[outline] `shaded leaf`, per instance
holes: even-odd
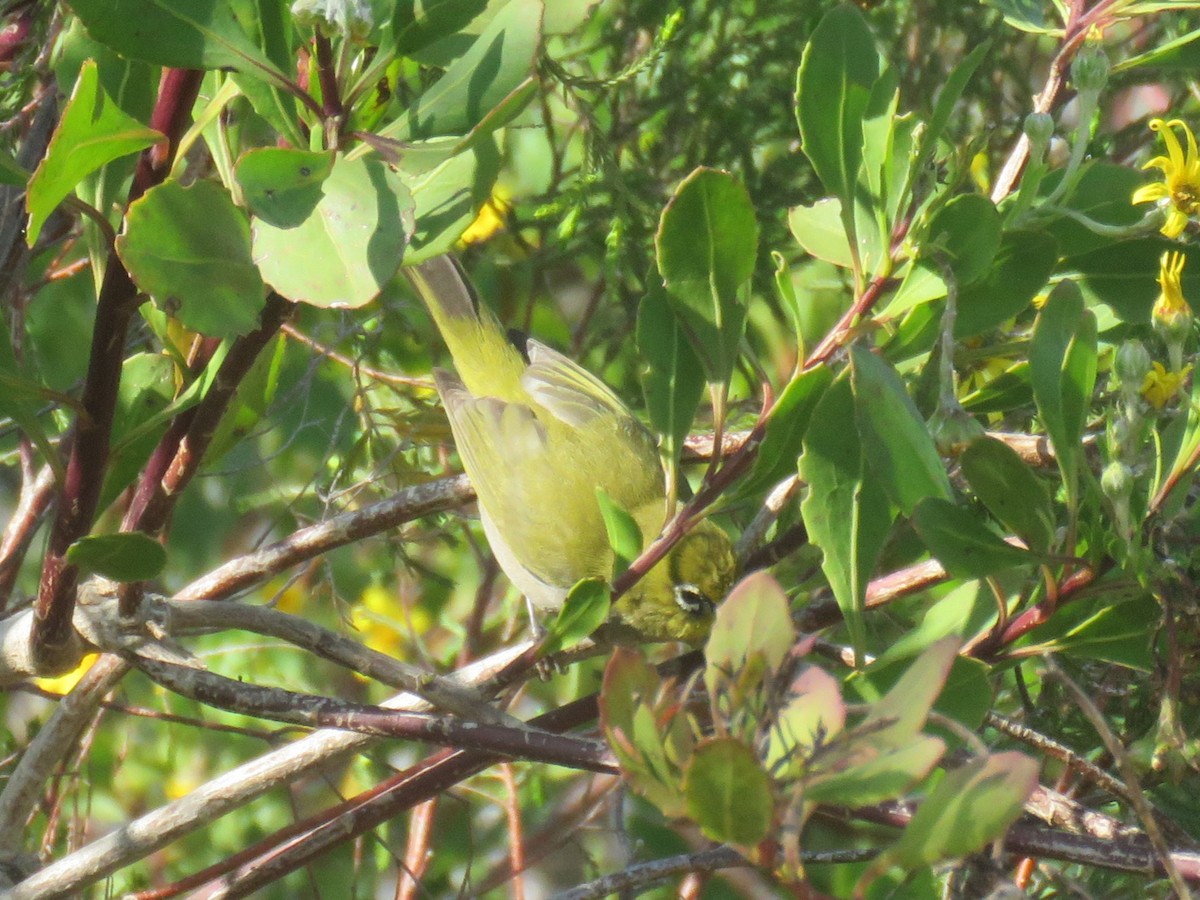
[[[961,456],[959,461],[963,472],[976,495],[998,521],[1026,542],[1034,550],[1045,553],[1049,551],[1054,536],[1055,520],[1049,492],[1041,480],[1011,447],[1001,441],[986,436],[973,442]]]
[[[749,494],[777,483],[787,476],[795,473],[805,434],[818,403],[833,380],[831,369],[822,364],[799,374],[789,382],[771,410],[762,443],[750,473],[739,486],[739,493]]]
[[[949,480],[928,429],[895,370],[885,361],[870,351],[856,344],[851,349],[851,365],[855,420],[870,469],[892,501],[903,513],[910,514],[917,504],[926,497],[938,497],[949,500],[952,496]]]
[[[813,803],[861,806],[898,798],[930,773],[945,752],[945,743],[938,738],[920,735],[899,746],[872,741],[868,738],[860,739],[843,757],[831,752],[831,759],[819,759],[805,786],[805,799]]]
[[[1003,323],[1028,309],[1039,292],[1044,288],[1058,261],[1059,251],[1054,239],[1046,232],[1017,229],[1005,232],[992,264],[984,276],[959,291],[954,336],[961,339],[971,337]]]
[[[753,846],[766,837],[772,823],[773,803],[770,780],[753,751],[741,742],[730,738],[716,738],[699,745],[686,771],[684,790],[689,815],[710,839],[742,846]]]
[[[821,397],[805,435],[799,469],[809,489],[801,505],[802,517],[812,543],[823,551],[822,567],[845,619],[853,647],[860,659],[866,642],[863,615],[866,588],[894,517],[886,496],[877,479],[865,477],[865,462],[857,430],[847,424],[854,421],[854,402],[848,377],[834,382]]]
[[[243,334],[255,327],[266,296],[263,282],[251,256],[249,226],[244,212],[236,207],[223,187],[214,181],[198,181],[188,188],[172,180],[154,187],[132,204],[127,214],[125,231],[117,238],[116,249],[134,282],[164,310],[176,316],[186,327],[205,334],[222,337]]]
[[[90,59],[83,64],[74,88],[44,156],[29,181],[25,204],[30,216],[26,236],[27,245],[33,247],[48,216],[75,188],[84,177],[116,159],[142,150],[165,138],[161,133],[145,126],[121,110],[100,85],[97,65]]]
[[[990,842],[1000,837],[1021,814],[1024,804],[1037,785],[1039,769],[1035,761],[1019,753],[1003,752],[970,762],[947,773],[921,805],[897,842],[870,867],[869,875],[876,874],[893,865],[906,869],[913,869],[945,859],[961,857],[981,849]]]
[[[249,37],[237,19],[246,8],[220,0],[72,0],[71,8],[84,23],[92,37],[127,57],[166,67],[200,69],[232,68],[239,71],[268,73],[281,82],[287,80]]]
[[[287,299],[323,307],[355,308],[372,300],[397,271],[412,230],[413,200],[401,177],[378,160],[337,158],[323,186],[323,195],[306,220],[294,227],[281,228],[256,218],[252,227],[254,258],[266,282]]]
[[[640,356],[644,362],[641,380],[650,422],[656,432],[662,436],[662,454],[672,465],[678,460],[683,440],[687,436],[704,393],[705,379],[701,363],[671,307],[665,291],[660,285],[651,284],[639,307],[636,337]]]
[[[114,534],[86,537],[75,542],[67,549],[66,561],[86,572],[98,574],[115,581],[124,582],[142,581],[156,577],[166,565],[166,552],[162,545],[146,534],[139,532],[126,532]]]
[[[821,19],[805,47],[797,78],[796,113],[804,151],[828,191],[843,202],[843,218],[854,196],[861,161],[863,138],[862,125],[873,85],[879,76],[879,59],[873,37],[862,14],[850,4],[840,4],[832,9]]]
[[[1039,558],[1027,550],[1009,544],[994,533],[971,511],[943,499],[930,497],[918,504],[912,516],[913,525],[929,550],[954,577],[983,578],[1015,566],[1036,564]]]
[[[728,173],[700,167],[683,180],[663,211],[655,240],[658,265],[674,309],[705,366],[709,383],[725,383],[732,369],[745,324],[746,308],[742,292],[755,267],[758,241],[758,229],[752,204],[744,186]]]

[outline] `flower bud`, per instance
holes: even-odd
[[[955,403],[955,408],[948,410],[940,408],[934,413],[929,422],[930,431],[939,454],[949,457],[956,457],[962,454],[970,444],[985,434],[984,428],[960,406]]]
[[[1098,41],[1087,41],[1076,54],[1071,67],[1072,80],[1077,90],[1099,94],[1107,84],[1110,68],[1110,64],[1106,54]]]
[[[1115,371],[1123,387],[1130,386],[1134,393],[1139,391],[1146,376],[1151,370],[1152,361],[1149,353],[1142,342],[1136,339],[1126,341],[1117,349],[1114,366]]]
[[[1024,133],[1028,137],[1036,155],[1040,155],[1049,142],[1054,132],[1055,125],[1053,117],[1049,113],[1039,112],[1032,112],[1026,116],[1023,127]]]
[[[1133,488],[1133,473],[1131,468],[1123,462],[1113,461],[1105,469],[1101,477],[1101,487],[1107,497],[1114,502],[1125,500],[1131,495]]]

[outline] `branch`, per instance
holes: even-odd
[[[81,401],[83,411],[76,419],[57,512],[49,534],[35,609],[33,655],[43,672],[58,672],[70,667],[77,654],[77,642],[71,626],[78,584],[78,570],[65,562],[66,549],[91,530],[108,461],[113,420],[129,325],[142,298],[115,252],[110,252],[97,302],[89,361]],[[197,97],[203,72],[167,69],[163,72],[158,99],[149,124],[167,135],[167,141],[150,148],[140,156],[130,191],[131,202],[165,177],[189,113]]]
[[[174,595],[175,600],[223,599],[271,577],[286,569],[342,546],[382,532],[426,515],[456,508],[474,500],[475,496],[465,475],[459,475],[402,488],[388,499],[351,512],[343,513],[298,531],[286,538],[228,562],[188,585]]]
[[[7,900],[33,900],[53,894],[70,895],[147,856],[270,791],[304,777],[370,745],[374,738],[340,730],[321,730],[235,768],[178,799],[127,824],[56,861],[16,886]],[[67,697],[30,745],[0,798],[0,845],[10,858],[20,849],[19,841],[26,817],[35,806],[37,795],[56,764],[58,751],[70,748],[75,733],[62,726],[69,716],[62,714],[65,708],[79,704],[76,694],[94,690],[93,674],[104,669],[113,684],[129,667],[114,656],[105,656],[89,672],[74,692]],[[465,668],[452,677],[464,685],[485,685],[523,646]],[[9,799],[19,775],[22,785],[34,784],[30,802],[13,817],[12,810],[20,805]],[[387,708],[413,710],[426,708],[418,698],[402,694],[384,704]],[[53,760],[36,781],[24,773],[45,759]],[[545,728],[543,716],[529,724]],[[444,751],[439,756],[462,756],[466,754]],[[101,684],[100,696],[110,688]]]
[[[542,731],[469,721],[423,713],[414,713],[252,684],[194,667],[140,655],[130,655],[131,662],[156,683],[180,695],[214,707],[244,715],[309,727],[336,728],[373,736],[398,738],[518,759],[543,762],[607,774],[618,771],[606,744],[597,740],[556,735]]]

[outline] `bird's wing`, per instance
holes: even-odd
[[[457,375],[439,370],[433,374],[448,415],[457,449],[491,526],[487,532],[510,579],[528,594],[532,591],[531,580],[565,589],[584,576],[606,575],[610,557],[602,524],[593,497],[595,488],[570,446],[574,433],[564,426],[547,428],[530,405],[471,395]],[[575,526],[564,526],[563,498],[585,498],[585,505],[572,510]],[[514,571],[513,561],[526,571]]]
[[[527,344],[529,364],[522,376],[522,384],[535,402],[567,425],[578,428],[588,425],[601,416],[632,417],[620,399],[605,383],[567,357],[531,338]]]

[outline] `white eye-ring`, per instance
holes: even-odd
[[[699,617],[704,617],[712,614],[715,609],[715,604],[696,585],[688,583],[681,583],[673,586],[675,601],[682,610],[689,615]]]

